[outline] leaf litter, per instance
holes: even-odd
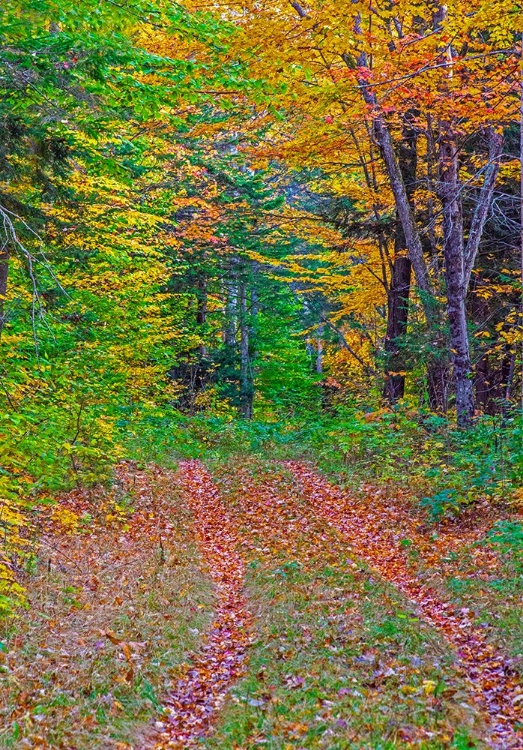
[[[463,677],[488,723],[493,748],[522,748],[521,719],[523,692],[509,661],[487,640],[486,633],[412,570],[401,536],[415,534],[395,508],[375,498],[365,506],[300,463],[286,463],[296,483],[289,493],[285,472],[249,472],[243,464],[224,471],[217,484],[199,461],[184,461],[175,475],[153,467],[144,472],[127,463],[118,468],[120,484],[135,497],[132,511],[115,504],[94,503],[83,490],[70,493],[48,517],[44,542],[56,548],[51,566],[64,569],[68,584],[58,594],[41,571],[36,595],[42,616],[38,631],[23,629],[9,640],[7,653],[2,653],[9,721],[21,747],[93,747],[131,748],[120,722],[132,724],[127,699],[137,685],[148,686],[147,699],[157,710],[166,691],[162,717],[142,737],[147,748],[184,748],[203,742],[211,747],[248,747],[266,744],[270,737],[264,721],[272,710],[273,731],[287,738],[282,747],[362,747],[363,720],[376,710],[375,718],[389,716],[382,732],[395,747],[448,747],[454,732],[444,724],[454,710],[457,725],[465,718],[478,726],[459,681]],[[461,672],[455,673],[453,690],[439,691],[440,677],[425,671],[424,659],[412,656],[410,669],[386,627],[392,612],[428,637],[414,616],[398,614],[398,603],[356,563],[359,556],[416,605],[419,615],[457,650]],[[247,694],[239,713],[259,727],[244,729],[245,743],[228,745],[212,732],[232,687],[246,674],[248,648],[265,655],[256,666],[259,691]],[[215,587],[216,609],[210,628],[204,614],[210,600],[203,590],[167,589],[157,571],[177,566],[188,536],[194,536]],[[160,629],[174,604],[179,614],[170,636],[181,643],[179,657],[159,660],[161,679],[152,688],[145,678],[153,655],[151,626]],[[357,632],[377,589],[384,612],[373,642],[359,643]],[[247,560],[264,568],[266,600],[247,602],[243,591]],[[73,708],[84,679],[80,660],[86,659],[90,686],[100,691],[94,712],[90,707]],[[150,584],[144,568],[152,565],[160,599],[145,627],[143,619],[147,609],[139,598]],[[177,490],[193,517],[184,521],[182,537],[172,520]],[[92,520],[78,534],[78,522],[97,507],[105,517]],[[392,707],[382,695],[392,685],[398,693]],[[35,669],[20,657],[23,648],[38,663]],[[226,704],[237,711],[240,693]],[[189,663],[181,662],[189,646],[193,653]],[[51,693],[53,708],[46,706],[46,691]],[[314,719],[306,702],[313,695]],[[144,559],[144,546],[155,554]],[[324,682],[330,669],[334,682]],[[141,704],[135,720],[145,715]],[[299,668],[310,661],[310,672]],[[496,567],[494,556],[485,564]],[[103,663],[95,660],[102,651]]]
[[[366,504],[360,503],[348,492],[331,484],[308,467],[296,462],[286,462],[286,466],[292,473],[302,493],[318,513],[347,540],[350,550],[368,562],[382,577],[395,585],[415,604],[421,617],[445,636],[448,642],[456,649],[464,676],[468,683],[478,706],[488,719],[491,747],[503,749],[523,747],[523,689],[517,672],[507,657],[489,641],[485,630],[474,623],[467,609],[458,610],[426,581],[412,572],[406,551],[397,532],[404,521],[390,514],[387,504],[370,495]]]
[[[458,673],[454,670],[452,653],[433,630],[418,620],[393,587],[375,580],[347,550],[346,542],[332,529],[290,481],[286,471],[274,464],[264,465],[254,460],[245,459],[217,469],[217,481],[240,533],[248,565],[248,595],[255,619],[256,638],[251,650],[247,677],[233,690],[233,697],[226,707],[215,735],[207,741],[210,748],[252,748],[265,745],[275,748],[319,748],[424,747],[481,747],[469,738],[483,734],[481,720]]]
[[[173,473],[154,466],[141,468],[129,461],[118,465],[113,487],[78,488],[57,498],[57,503],[41,510],[38,522],[42,536],[35,550],[34,569],[26,570],[24,582],[30,598],[31,614],[22,611],[14,620],[3,623],[0,653],[0,747],[80,749],[94,748],[131,748],[136,729],[158,711],[161,698],[175,683],[187,653],[196,650],[199,640],[195,631],[206,629],[210,618],[211,582],[201,569],[194,545],[190,517],[180,502],[173,502]]]
[[[231,522],[219,491],[208,471],[196,460],[181,462],[175,479],[182,489],[184,498],[193,515],[195,533],[202,556],[206,562],[216,590],[216,602],[214,618],[200,651],[190,662],[175,688],[164,703],[167,714],[166,719],[157,724],[157,736],[152,746],[158,750],[166,748],[187,748],[196,745],[202,737],[209,733],[231,687],[245,670],[246,651],[251,640],[249,615],[243,590],[245,567],[238,550],[239,542],[234,526]]]

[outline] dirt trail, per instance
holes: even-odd
[[[199,738],[209,733],[213,722],[226,697],[228,690],[244,671],[244,658],[250,638],[250,619],[243,594],[244,564],[238,552],[238,540],[217,488],[208,472],[198,461],[186,461],[181,463],[175,478],[182,489],[184,497],[193,514],[195,531],[202,556],[207,564],[216,588],[217,600],[214,620],[201,652],[193,658],[184,675],[165,703],[169,716],[155,737],[152,746],[158,750],[166,748],[189,748],[198,743]]]
[[[392,522],[388,529],[377,518],[372,505],[364,507],[358,503],[346,492],[330,484],[308,468],[295,462],[287,462],[286,466],[290,469],[302,493],[329,525],[343,534],[352,552],[364,559],[385,579],[397,586],[416,606],[421,616],[430,624],[444,634],[449,643],[457,650],[464,675],[470,686],[478,705],[488,717],[491,730],[490,742],[492,747],[507,750],[511,748],[523,748],[523,729],[516,728],[518,723],[523,723],[523,689],[508,660],[487,641],[485,630],[473,624],[466,611],[456,611],[452,604],[442,600],[441,595],[413,574],[409,568],[405,551],[394,536]]]
[[[404,643],[384,635],[384,642],[376,648],[379,638],[370,622],[365,640],[370,601],[378,617],[392,615],[400,604],[393,592],[388,595],[379,583],[377,597],[369,596],[366,587],[374,577],[363,572],[348,553],[345,540],[308,501],[306,494],[302,500],[284,471],[277,464],[257,472],[252,465],[236,466],[234,472],[221,471],[217,479],[243,540],[246,557],[253,561],[255,570],[268,572],[265,592],[254,606],[259,618],[256,623],[259,638],[266,639],[261,662],[255,646],[253,658],[265,674],[264,660],[270,652],[281,667],[262,677],[254,697],[263,703],[266,716],[261,729],[254,717],[252,733],[237,747],[250,748],[266,742],[275,747],[335,747],[379,746],[377,731],[383,731],[380,740],[394,742],[395,747],[420,746],[435,747],[435,737],[441,739],[441,747],[448,747],[455,730],[458,738],[469,729],[481,735],[485,721],[468,705],[466,687],[452,668],[441,668],[439,661],[443,652],[434,646],[425,626],[420,637],[428,649],[421,660],[407,628],[403,631]],[[420,687],[435,679],[447,683],[453,689],[438,697]],[[273,606],[277,612],[287,596],[290,610],[280,609],[282,619],[267,614],[264,608]],[[312,611],[318,619],[318,637],[309,631],[308,617]],[[365,701],[365,710],[350,705],[355,695]],[[325,721],[325,735],[316,734],[313,726]],[[410,698],[413,684],[420,691],[415,701]],[[312,737],[294,733],[312,731],[317,744],[311,744]],[[278,706],[290,706],[288,719]],[[287,616],[293,617],[293,623],[284,623]],[[228,736],[218,731],[218,739]],[[296,694],[303,687],[302,699]],[[241,714],[236,710],[236,717],[239,723]],[[306,655],[311,648],[316,654]]]

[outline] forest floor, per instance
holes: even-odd
[[[523,748],[523,625],[521,621],[521,572],[487,536],[495,521],[511,522],[505,509],[480,504],[454,521],[430,524],[413,496],[395,486],[362,485],[357,493],[334,485],[310,466],[294,462],[278,462],[242,457],[226,462],[182,461],[175,472],[122,463],[113,492],[73,491],[40,515],[41,536],[33,567],[24,574],[31,609],[6,625],[0,640],[0,747],[149,749],[182,748],[355,748]]]

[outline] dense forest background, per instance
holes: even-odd
[[[349,473],[419,483],[421,497],[435,516],[452,512],[486,494],[520,502],[522,429],[521,184],[521,76],[523,12],[510,1],[370,3],[222,2],[7,0],[2,4],[0,38],[0,369],[2,578],[4,608],[24,595],[16,582],[38,507],[60,489],[107,480],[121,457],[145,461],[175,452],[190,456],[218,450],[245,450],[314,456]]]

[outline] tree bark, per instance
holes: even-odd
[[[400,340],[407,332],[412,264],[407,254],[407,245],[401,221],[397,221],[394,242],[394,257],[392,267],[391,283],[388,292],[387,321],[387,329],[385,343],[386,361],[384,395],[390,404],[394,404],[405,395],[405,360],[401,355]],[[416,185],[417,155],[417,133],[412,121],[415,113],[409,112],[405,117],[401,143],[398,148],[399,166],[409,204],[413,208],[413,198]]]
[[[425,260],[421,241],[399,163],[394,149],[392,137],[385,119],[379,109],[377,97],[365,76],[360,76],[359,81],[362,97],[366,104],[374,110],[372,116],[373,132],[384,162],[392,191],[399,220],[402,226],[409,258],[415,275],[417,285],[421,292],[421,300],[427,320],[431,319],[433,305],[432,290]],[[360,69],[368,69],[367,53],[363,53],[358,56],[356,63]],[[349,54],[344,53],[342,57],[348,68],[353,68],[354,64]]]
[[[449,123],[443,123],[444,131],[440,138],[440,197],[442,202],[444,241],[445,276],[447,287],[447,309],[450,327],[452,363],[456,393],[457,418],[459,426],[469,426],[474,413],[473,391],[471,377],[471,367],[465,302],[468,283],[492,200],[502,149],[502,137],[491,128],[489,134],[489,161],[475,214],[472,221],[466,246],[464,244],[458,164],[457,145]],[[434,327],[433,318],[437,311],[420,235],[396,154],[388,124],[379,107],[377,97],[366,75],[360,75],[358,80],[363,100],[372,110],[373,133],[381,153],[394,198],[397,212],[404,234],[409,258],[412,264],[426,319],[429,327]],[[365,72],[369,70],[367,54],[363,51],[355,61],[348,53],[341,55],[349,68],[356,67]],[[433,24],[438,25],[446,12],[444,6],[439,6]],[[361,33],[359,26],[359,15],[355,18],[355,34]],[[449,47],[449,70],[452,75],[452,52]]]
[[[250,418],[252,418],[254,409],[253,405],[255,392],[254,365],[256,357],[256,351],[257,331],[259,308],[259,299],[257,289],[251,284],[250,301],[250,311],[248,323],[249,337],[249,345],[248,349],[249,361],[248,371],[250,394]],[[255,275],[258,267],[257,263],[252,264],[253,275]]]
[[[197,284],[197,301],[196,320],[197,324],[200,328],[205,325],[207,317],[207,280],[205,276],[201,275],[198,279]],[[207,356],[207,348],[203,342],[199,348],[201,357]],[[201,331],[203,337],[203,330],[202,332]]]
[[[442,204],[443,228],[443,247],[445,266],[445,276],[447,291],[447,310],[450,330],[451,350],[458,427],[470,427],[474,413],[474,406],[472,372],[467,324],[463,234],[463,223],[461,201],[461,185],[459,179],[458,151],[455,137],[449,125],[443,124],[440,139],[440,196]]]
[[[232,267],[225,285],[226,302],[225,307],[225,317],[223,327],[223,338],[225,346],[231,351],[234,351],[236,344],[237,318],[237,301],[238,295],[236,277],[234,269]]]
[[[250,368],[249,345],[249,330],[248,317],[247,294],[247,283],[242,279],[240,286],[240,291],[239,295],[240,299],[240,412],[241,416],[247,419],[251,419],[253,415],[253,392]]]
[[[447,351],[445,348],[443,359],[440,351],[436,351],[427,364],[427,385],[429,404],[430,410],[439,413],[446,413],[448,405],[448,397],[450,374],[448,365],[446,361],[446,355]]]
[[[374,131],[386,168],[394,198],[397,212],[405,238],[405,243],[415,276],[417,285],[421,293],[421,300],[427,320],[430,320],[433,311],[432,290],[424,257],[421,240],[416,225],[412,209],[399,164],[394,150],[391,136],[382,114],[377,114],[374,120]]]
[[[466,245],[464,249],[464,278],[465,294],[470,283],[471,275],[477,255],[484,228],[492,202],[494,190],[499,172],[500,160],[503,149],[503,135],[489,127],[488,137],[489,145],[489,160],[480,192],[471,224]]]
[[[384,388],[384,395],[392,405],[404,396],[405,386],[405,377],[403,373],[405,366],[404,358],[401,354],[399,343],[400,337],[404,336],[407,330],[408,318],[408,309],[411,279],[411,261],[405,256],[395,257],[393,268],[392,281],[388,296],[388,311],[387,330],[385,344],[385,349],[387,356],[386,378]]]
[[[315,369],[317,374],[321,374],[323,371],[323,344],[324,326],[322,323],[317,329],[316,333],[317,335],[316,363]]]
[[[2,332],[5,320],[5,300],[7,291],[9,264],[9,251],[7,245],[5,245],[0,252],[0,334]]]

